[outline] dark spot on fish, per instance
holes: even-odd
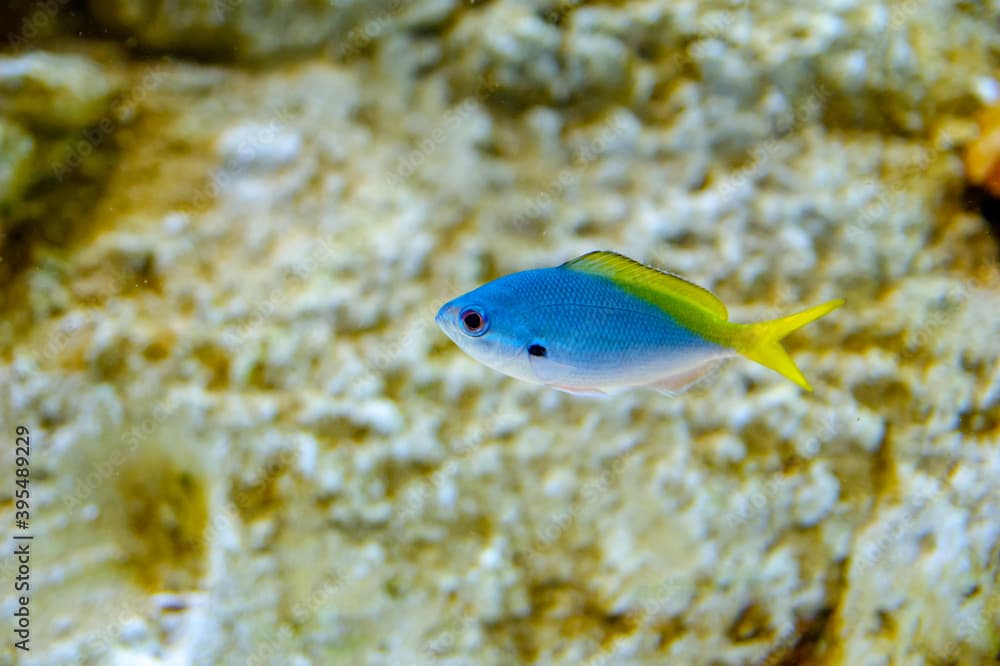
[[[537,344],[533,344],[528,347],[528,351],[529,355],[537,357],[545,357],[547,354],[547,350],[544,346]]]

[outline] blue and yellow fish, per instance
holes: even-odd
[[[671,394],[682,391],[731,356],[741,355],[780,373],[808,391],[810,385],[780,343],[783,337],[844,304],[841,298],[780,319],[748,324],[729,322],[726,306],[711,292],[677,276],[644,265],[614,252],[594,251],[555,267],[518,272],[492,281],[443,305],[435,318],[439,326],[462,349],[482,363],[509,376],[576,394],[601,394],[632,387],[647,387]]]

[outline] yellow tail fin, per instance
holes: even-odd
[[[812,390],[810,385],[780,343],[781,339],[796,330],[825,315],[844,304],[844,299],[837,299],[792,315],[774,320],[745,325],[745,330],[738,336],[734,348],[748,358],[783,375],[808,391]]]

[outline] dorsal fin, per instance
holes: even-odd
[[[657,303],[661,302],[663,298],[682,301],[724,321],[728,320],[728,313],[724,304],[711,292],[680,277],[642,264],[623,255],[608,251],[593,251],[562,264],[561,268],[599,275],[613,281],[638,297]]]

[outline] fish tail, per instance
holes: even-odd
[[[808,391],[812,390],[810,385],[781,344],[781,340],[792,332],[825,315],[844,304],[844,299],[836,299],[821,305],[778,319],[745,325],[745,329],[736,337],[734,348],[746,357],[786,377]]]

